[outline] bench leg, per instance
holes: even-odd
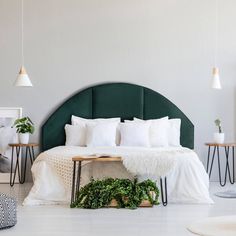
[[[161,194],[162,202],[163,206],[167,206],[168,202],[167,189],[167,179],[165,176],[164,181],[164,191],[163,188],[163,182],[162,178],[160,178],[160,182]]]
[[[77,173],[77,180],[76,187],[76,191],[75,195],[77,196],[78,192],[79,192],[80,186],[81,172],[81,161],[79,161],[79,163]]]
[[[75,179],[76,165],[76,161],[73,161],[73,169],[72,184],[72,188],[71,192],[72,190],[71,195],[71,205],[75,200]]]
[[[81,171],[81,163],[83,162],[79,161],[77,172],[77,179],[76,176],[76,161],[74,161],[73,168],[72,186],[71,199],[71,204],[73,204],[76,200],[80,187]]]

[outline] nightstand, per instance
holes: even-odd
[[[34,148],[38,146],[40,146],[39,145],[35,143],[23,144],[15,143],[9,144],[12,150],[11,159],[11,165],[10,182],[10,186],[13,186],[15,182],[16,173],[18,170],[19,183],[23,184],[25,181],[26,169],[28,157],[30,158],[31,164],[32,165],[34,160],[35,160]],[[16,154],[16,159],[14,169],[14,174],[13,174],[14,154],[15,152]],[[20,164],[19,162],[21,161],[20,154],[23,159],[24,157],[24,162],[23,166],[21,166],[21,163],[23,163],[23,160]]]
[[[221,186],[225,186],[227,178],[227,173],[231,184],[234,184],[235,180],[235,170],[234,150],[236,146],[236,143],[225,143],[221,144],[213,143],[205,143],[206,147],[207,145],[208,147],[207,167],[206,170],[208,174],[208,170],[209,172],[209,178],[210,178],[214,161],[215,157],[215,153],[217,152],[218,168],[219,177],[219,181]],[[225,173],[224,180],[221,179],[221,171],[220,158],[221,160],[219,148],[223,148],[224,150],[226,160]],[[232,175],[231,175],[229,163],[230,150],[231,148],[232,166]],[[208,169],[209,169],[209,165],[211,153],[211,147],[213,148],[212,157],[211,156],[210,172]]]

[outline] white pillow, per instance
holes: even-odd
[[[116,122],[118,123],[122,120],[119,118],[105,118],[91,119],[87,119],[72,115],[71,118],[71,124],[74,125],[80,125],[86,127],[87,124],[101,123]],[[120,135],[119,126],[117,126],[116,137],[116,145],[119,145],[120,141]],[[83,135],[86,137],[86,133]],[[86,139],[84,142],[86,143]],[[85,131],[86,132],[86,128]]]
[[[134,119],[135,122],[145,122],[150,124],[150,143],[151,147],[167,147],[168,145],[168,129],[169,125],[168,116],[158,119],[144,120],[142,120],[135,118]]]
[[[150,123],[136,122],[130,122],[128,123],[120,123],[120,125],[121,141],[120,146],[135,146],[150,147],[149,134]]]
[[[170,119],[169,121],[168,136],[168,140],[169,146],[181,146],[180,143],[180,133],[181,123],[181,119]]]
[[[79,125],[83,124],[85,125],[90,122],[120,122],[120,118],[103,118],[91,119],[87,119],[72,115],[71,118],[71,124],[74,125]]]
[[[85,146],[86,144],[86,127],[82,125],[73,126],[73,125],[66,124],[65,126],[66,140],[65,146]]]
[[[111,122],[105,123],[101,122],[103,123],[93,123],[95,124],[89,123],[87,125],[87,131],[86,144],[88,147],[111,146],[116,146],[116,132],[118,124],[118,122]]]

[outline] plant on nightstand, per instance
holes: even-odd
[[[19,119],[17,119],[14,123],[15,128],[16,126],[16,130],[19,135],[19,140],[21,144],[28,144],[29,142],[29,134],[33,134],[34,130],[34,125],[30,118],[28,117],[24,117]]]
[[[218,144],[220,144],[224,143],[225,136],[223,132],[222,131],[221,121],[220,119],[216,119],[215,121],[215,125],[217,126],[219,132],[215,132],[214,135],[214,142]]]

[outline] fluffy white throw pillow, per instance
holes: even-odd
[[[167,147],[168,145],[168,126],[169,128],[168,116],[158,119],[152,119],[144,121],[137,118],[134,118],[134,121],[137,122],[145,122],[150,124],[150,143],[151,147]]]
[[[168,137],[169,146],[181,146],[180,143],[180,133],[181,123],[181,119],[169,119]]]
[[[66,141],[65,145],[68,146],[85,146],[86,144],[86,126],[82,125],[77,125],[75,126],[67,124],[65,125]]]
[[[101,122],[103,123],[96,123],[92,124],[92,123],[87,124],[87,130],[86,145],[89,147],[96,147],[103,146],[101,147],[110,146],[116,146],[116,132],[118,124],[118,122],[111,122],[105,123]]]
[[[150,147],[149,134],[150,123],[136,122],[130,122],[128,123],[120,123],[120,127],[121,141],[120,146],[135,146]]]

